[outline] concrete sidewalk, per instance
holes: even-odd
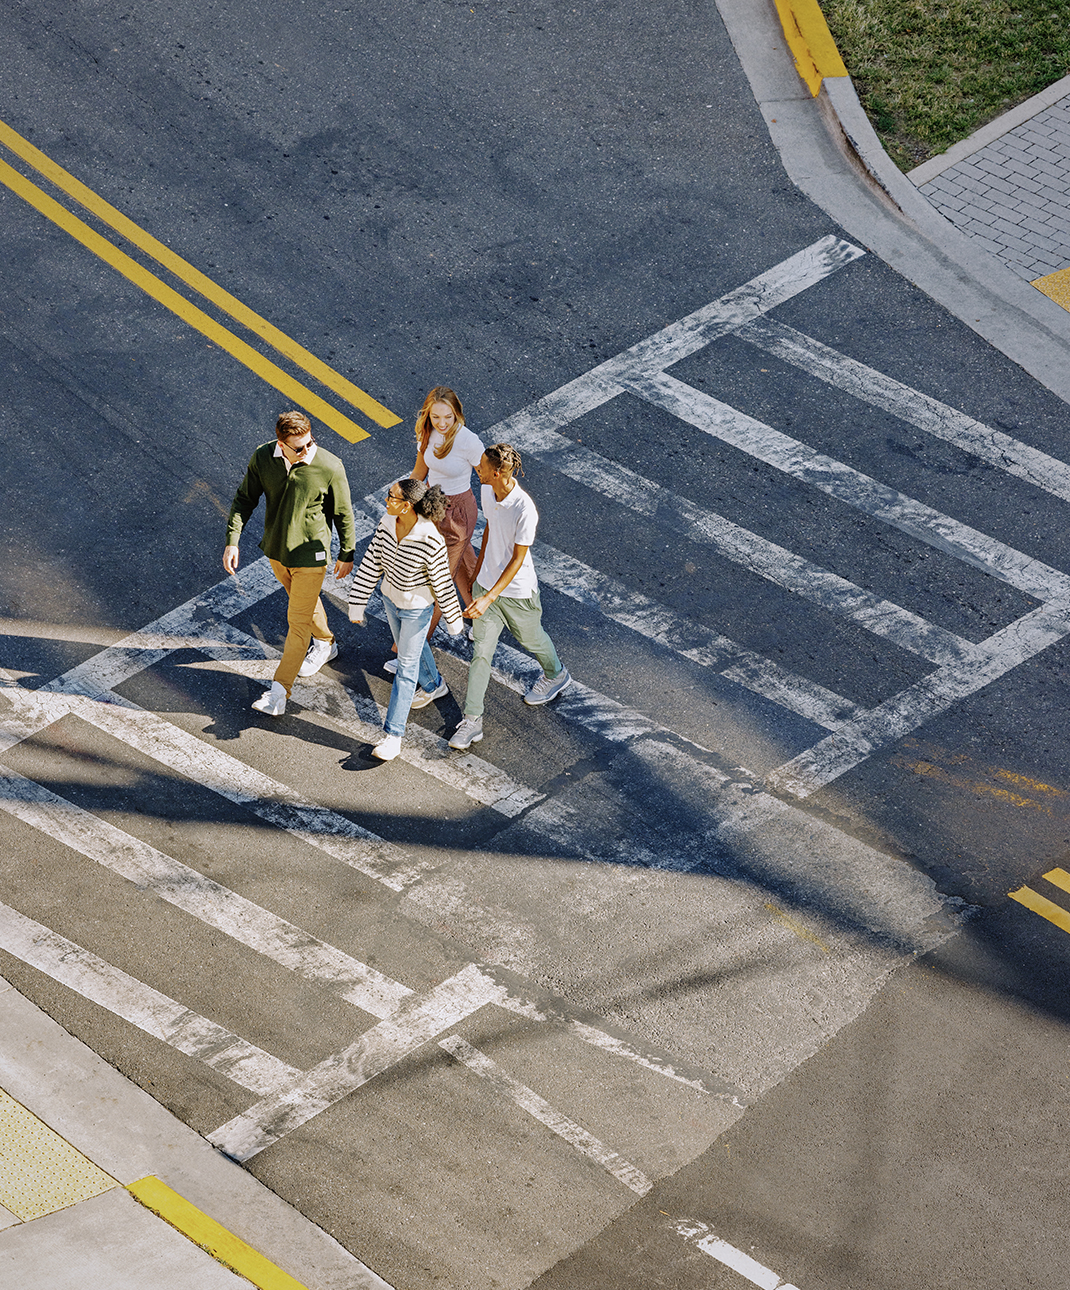
[[[240,1167],[232,1163],[0,978],[0,1286],[12,1290],[235,1290],[252,1283],[266,1290],[388,1290],[389,1286],[331,1238]]]

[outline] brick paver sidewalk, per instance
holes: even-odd
[[[920,192],[949,220],[1018,274],[1064,304],[1060,296],[1068,284],[1062,272],[1070,267],[1070,80],[1069,76],[910,173]],[[1062,282],[1046,283],[1042,279],[1057,273]]]

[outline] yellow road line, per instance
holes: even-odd
[[[127,1186],[126,1190],[148,1209],[163,1219],[197,1245],[226,1266],[237,1272],[262,1290],[308,1290],[302,1284],[154,1176],[149,1176]]]
[[[240,361],[257,375],[352,443],[368,437],[368,432],[267,359],[104,238],[5,162],[0,161],[0,181],[144,291]]]
[[[765,908],[782,924],[789,929],[802,940],[810,942],[827,954],[830,953],[829,948],[814,934],[774,905],[766,902]]]
[[[1067,892],[1070,893],[1070,873],[1061,868],[1057,867],[1043,875],[1046,880],[1054,885]]]
[[[1056,925],[1065,932],[1070,933],[1070,911],[1044,897],[1027,886],[1008,893],[1012,899]]]
[[[1023,787],[1041,793],[1047,793],[1062,797],[1067,796],[1066,790],[1055,787],[1006,769],[994,768],[993,773],[999,777],[1006,779]]]
[[[399,423],[401,418],[294,341],[140,227],[0,120],[0,142],[75,200],[211,302],[266,341],[275,349],[382,426],[388,428]]]
[[[776,6],[788,45],[799,73],[814,96],[818,94],[824,77],[842,77],[848,74],[819,4],[816,0],[775,0]]]
[[[909,762],[904,758],[894,758],[893,763],[916,774],[976,793],[982,793],[1010,805],[1025,809],[1034,809],[1051,815],[1051,807],[1042,801],[1036,801],[1008,790],[952,774],[928,761]],[[1061,791],[1009,774],[1005,776],[1015,782],[1021,781],[1048,792],[1057,793]]]

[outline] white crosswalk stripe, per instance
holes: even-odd
[[[292,1085],[302,1075],[299,1071],[93,955],[87,950],[5,905],[0,905],[0,948],[179,1051],[198,1060],[260,1096],[268,1096]]]
[[[439,1042],[439,1046],[481,1077],[500,1093],[576,1148],[581,1153],[596,1162],[640,1196],[647,1194],[653,1184],[643,1173],[580,1126],[558,1112],[532,1090],[513,1078],[496,1063],[458,1036],[451,1036]]]
[[[881,373],[781,323],[765,318],[743,325],[736,335],[811,375],[897,417],[936,438],[950,442],[974,456],[1065,501],[1070,501],[1070,466]]]
[[[1070,577],[880,483],[849,466],[832,459],[664,373],[629,384],[630,391],[667,410],[698,429],[949,554],[1039,599],[1065,598],[1070,589]]]
[[[302,976],[325,985],[370,1015],[381,1018],[393,1012],[412,991],[176,860],[13,771],[0,767],[0,807],[33,827],[185,912]]]
[[[845,721],[861,714],[858,705],[746,648],[701,623],[680,616],[623,583],[538,540],[531,549],[540,582],[569,597],[691,661],[717,671],[722,676],[823,727],[834,731]]]

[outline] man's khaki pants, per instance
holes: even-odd
[[[312,637],[328,641],[334,641],[320,598],[320,593],[326,572],[326,566],[290,568],[270,559],[271,569],[288,594],[288,631],[282,656],[273,679],[284,686],[288,698],[299,669],[304,660]]]

